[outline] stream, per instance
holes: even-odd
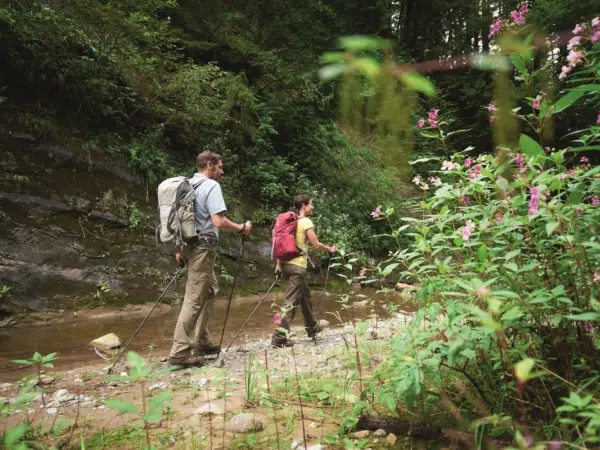
[[[58,353],[54,371],[66,371],[81,366],[99,364],[105,366],[109,364],[99,357],[87,343],[112,331],[126,344],[148,312],[131,314],[117,311],[112,314],[98,317],[75,319],[68,321],[0,330],[0,382],[12,382],[30,373],[31,368],[14,365],[11,360],[30,358],[36,351],[42,354]],[[155,357],[167,356],[171,347],[174,330],[180,307],[165,307],[155,310],[128,349],[149,356],[151,343]],[[248,323],[234,344],[232,349],[242,346],[248,341],[266,338],[273,330],[273,311],[270,305],[275,301],[282,305],[283,299],[282,292],[277,292],[266,299]],[[242,326],[264,294],[233,299],[223,342],[224,350]],[[357,302],[374,301],[370,306],[358,306],[354,309],[357,319],[367,318],[371,313],[384,314],[384,306],[398,299],[392,294],[383,294],[367,288],[351,294],[350,303]],[[325,296],[324,317],[333,326],[341,325],[336,312],[344,322],[350,320],[351,314],[341,306],[339,293]],[[227,299],[217,298],[209,327],[214,344],[218,343],[227,305]],[[313,289],[313,309],[318,320],[323,296],[317,289]],[[302,326],[302,316],[300,312],[295,317],[292,328]],[[402,305],[402,310],[411,310],[410,305]]]

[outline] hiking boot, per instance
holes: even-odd
[[[200,356],[216,354],[220,353],[221,349],[222,348],[218,345],[210,343],[206,344],[199,344],[195,346],[194,351],[195,354]]]
[[[315,338],[318,333],[322,332],[324,328],[319,324],[317,323],[314,327],[307,331],[307,334],[309,338]]]
[[[286,341],[278,342],[272,342],[271,346],[274,348],[288,348],[293,347],[294,343],[293,341],[287,340]]]
[[[205,359],[201,356],[195,355],[191,355],[186,358],[182,359],[177,359],[169,358],[167,362],[169,366],[181,366],[182,368],[191,367],[199,367],[205,365]]]

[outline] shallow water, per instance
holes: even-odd
[[[37,351],[43,354],[58,352],[54,370],[62,371],[86,365],[99,364],[107,365],[88,344],[92,340],[105,334],[115,332],[126,344],[146,315],[122,313],[100,318],[75,320],[71,322],[31,326],[0,331],[0,381],[13,381],[30,373],[31,368],[18,368],[11,360],[29,358]],[[180,308],[173,308],[165,312],[152,314],[128,349],[146,356],[150,354],[149,345],[154,344],[154,355],[167,356],[172,343],[173,333]],[[233,348],[243,345],[245,341],[266,338],[273,330],[273,312],[271,305],[275,299],[282,304],[282,293],[275,293],[275,296],[269,295],[251,319],[235,342]],[[226,348],[259,302],[263,294],[233,300],[222,345]],[[392,294],[386,295],[378,293],[373,289],[361,289],[349,301],[364,302],[367,298],[374,301],[374,305],[355,308],[356,319],[363,319],[373,313],[384,314],[383,306],[398,301],[396,296]],[[352,315],[339,304],[339,294],[332,294],[325,297],[323,318],[328,320],[333,327],[341,323],[333,313],[339,312],[342,320],[347,322]],[[209,327],[213,342],[218,343],[223,324],[227,303],[227,299],[217,299]],[[321,308],[322,293],[313,291],[313,308],[318,319]],[[300,311],[295,317],[292,327],[303,325]],[[403,305],[404,310],[410,309],[407,305]]]

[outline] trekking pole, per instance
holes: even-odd
[[[225,351],[227,353],[235,341],[247,324],[266,298],[277,282],[281,276],[282,275],[278,274],[275,280],[258,304],[254,309],[247,319],[243,325],[234,337],[230,343]]]
[[[228,318],[233,295],[236,282],[239,272],[240,264],[241,256],[242,258],[243,249],[246,237],[246,234],[243,234],[238,258],[237,260],[236,269],[233,280],[229,298],[224,320],[224,323],[219,343],[219,348],[216,359],[218,359],[221,352],[221,348]]]
[[[323,319],[324,306],[324,302],[325,300],[327,283],[329,275],[331,263],[331,259],[332,255],[331,253],[328,263],[325,280],[323,291],[321,306],[320,315],[320,320]]]
[[[171,280],[154,305],[148,314],[139,326],[127,344],[123,349],[113,364],[108,370],[108,374],[112,373],[115,366],[121,358],[131,343],[137,335],[142,327],[148,319],[154,310],[156,308],[171,285],[179,275],[184,266],[180,266],[175,275]]]

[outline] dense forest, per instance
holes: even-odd
[[[25,132],[45,141],[121,158],[139,178],[147,199],[137,219],[151,222],[156,184],[173,173],[190,173],[197,150],[210,148],[223,155],[227,177],[222,184],[235,216],[268,225],[299,191],[314,196],[320,237],[343,250],[328,262],[333,276],[353,290],[338,295],[335,317],[344,326],[321,364],[299,374],[294,352],[274,356],[287,372],[270,367],[266,348],[252,347],[239,369],[245,376],[241,409],[254,411],[272,426],[262,434],[223,436],[214,444],[212,411],[200,422],[205,436],[160,427],[177,413],[165,406],[170,393],[148,394],[145,387],[159,369],[133,352],[121,380],[140,387],[143,411],[127,401],[107,400],[107,407],[137,417],[137,441],[127,427],[117,439],[108,430],[77,427],[79,411],[64,433],[42,432],[27,420],[0,434],[8,449],[34,442],[52,445],[109,448],[126,443],[133,448],[152,448],[150,441],[182,448],[393,448],[399,446],[433,448],[597,448],[600,441],[600,302],[600,87],[600,5],[594,0],[493,1],[489,0],[308,0],[301,2],[286,0],[114,0],[4,0],[0,8],[0,112],[4,130]],[[37,355],[17,362],[37,369],[33,380],[22,384],[44,397],[43,367],[50,368],[56,355]],[[192,395],[226,402],[231,373],[222,372],[218,397],[212,397],[204,381]],[[0,411],[13,418],[15,408],[34,401],[30,391]],[[360,287],[376,287],[373,300],[350,301]],[[319,438],[305,429],[305,419],[322,427]],[[5,161],[2,183],[17,182]],[[303,356],[312,361],[324,355],[309,349]],[[176,394],[185,391],[166,375]],[[357,307],[372,307],[357,320]],[[303,440],[289,444],[301,428]]]

